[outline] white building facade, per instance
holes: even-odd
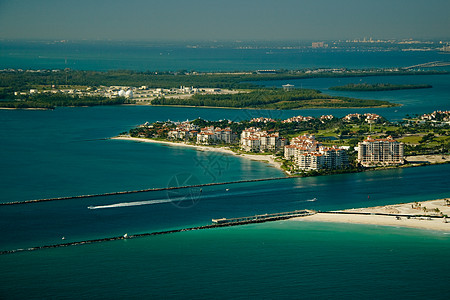
[[[396,165],[404,163],[404,144],[395,140],[389,135],[386,139],[373,139],[369,137],[362,142],[358,143],[358,162],[362,165],[366,167],[381,165]]]
[[[198,130],[198,126],[195,125],[190,123],[189,121],[184,121],[186,122],[179,123],[175,129],[169,131],[168,134],[168,139],[179,140],[197,139]]]
[[[236,138],[236,134],[234,134],[230,128],[228,128],[222,129],[218,127],[210,126],[211,127],[206,127],[201,129],[201,130],[197,135],[197,143],[200,144],[207,144],[205,145],[211,144],[224,143],[229,144],[233,142]]]
[[[299,169],[304,170],[336,169],[345,168],[349,165],[347,152],[345,149],[338,147],[326,147],[317,141],[315,139],[315,135],[305,135],[296,137],[291,140],[291,144],[284,147],[284,157],[293,161]]]
[[[284,138],[280,137],[278,132],[274,132],[270,133],[259,128],[252,127],[246,129],[242,131],[240,141],[241,149],[248,152],[263,152],[265,151],[276,152],[284,148],[287,142]]]

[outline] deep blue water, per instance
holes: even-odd
[[[35,42],[16,42],[0,41],[0,69],[6,68],[39,69],[59,69],[68,68],[82,70],[100,70],[125,69],[144,71],[169,71],[186,70],[209,71],[236,71],[266,69],[280,69],[325,68],[368,68],[391,67],[404,67],[434,61],[448,60],[448,55],[437,52],[384,52],[303,50],[291,49],[244,49],[220,48],[188,48],[184,45],[160,45],[121,43],[57,43]]]
[[[444,299],[448,293],[450,236],[444,233],[411,229],[341,224],[324,224],[286,221],[240,227],[191,232],[137,239],[12,254],[0,256],[0,298],[155,298],[389,298],[396,297]],[[202,118],[239,120],[262,116],[285,119],[298,114],[317,116],[331,113],[339,117],[351,112],[375,112],[395,121],[406,115],[450,108],[449,75],[301,80],[289,83],[339,95],[388,100],[404,105],[397,108],[366,110],[362,109],[285,111],[237,110],[132,106],[77,108],[59,108],[53,111],[0,110],[0,202],[61,196],[99,193],[169,186],[176,179],[188,179],[188,183],[229,181],[282,176],[281,172],[264,164],[231,156],[177,147],[104,139],[148,121]],[[208,224],[212,218],[241,216],[306,208],[326,210],[379,205],[450,197],[449,181],[450,165],[435,166],[210,187],[201,190],[183,190],[178,193],[156,192],[0,207],[0,250],[60,243],[63,236],[66,242]],[[98,69],[175,70],[179,69],[224,70],[298,68],[315,66],[356,67],[402,66],[443,59],[439,53],[335,53],[280,51],[268,54],[261,50],[199,49],[123,46],[5,44],[0,42],[0,68],[64,68],[66,64],[75,69]],[[328,92],[328,87],[360,80],[368,82],[415,83],[432,83],[433,89],[396,91],[377,93]],[[286,82],[268,82],[262,84],[281,85]],[[183,197],[193,193],[195,197],[182,201]]]

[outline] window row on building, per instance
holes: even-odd
[[[326,147],[324,146],[316,140],[314,135],[303,135],[292,139],[290,145],[284,146],[284,157],[293,161],[299,169],[306,170],[334,169],[338,169],[348,167],[349,163],[346,149],[337,147]]]
[[[241,149],[248,152],[262,152],[267,151],[276,152],[282,150],[287,143],[287,139],[280,137],[278,132],[270,132],[264,131],[259,128],[252,127],[246,129],[242,131],[240,141]]]
[[[395,140],[390,136],[386,138],[382,139],[374,139],[369,136],[367,139],[362,142],[358,143],[358,162],[362,165],[366,167],[374,166],[379,165],[396,165],[404,163],[404,144]]]

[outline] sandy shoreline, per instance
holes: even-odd
[[[384,226],[405,227],[450,232],[450,219],[447,219],[448,223],[445,223],[443,218],[429,218],[426,216],[440,216],[442,214],[450,216],[450,205],[446,205],[446,200],[450,200],[450,198],[441,199],[426,201],[415,203],[408,203],[374,207],[362,208],[343,210],[343,212],[376,213],[408,215],[412,217],[402,217],[398,218],[394,216],[374,215],[341,214],[331,213],[318,213],[314,215],[305,217],[291,219],[292,221],[315,222],[345,223],[358,224],[364,224]],[[413,217],[415,215],[425,215],[422,217]],[[435,212],[437,208],[440,212]]]
[[[180,142],[161,141],[149,139],[141,138],[137,138],[126,136],[117,136],[110,139],[123,140],[129,140],[139,142],[153,143],[164,144],[171,146],[184,147],[192,148],[196,149],[200,151],[213,151],[236,156],[256,161],[264,162],[286,173],[281,167],[281,162],[275,161],[275,157],[273,155],[241,154],[235,152],[231,150],[227,147],[216,147],[197,145],[193,145]]]
[[[248,159],[256,161],[264,162],[282,171],[287,175],[292,176],[289,172],[282,169],[281,167],[282,163],[276,160],[274,155],[257,154],[237,153],[233,151],[227,147],[217,147],[202,145],[194,145],[181,142],[162,141],[144,138],[138,138],[127,136],[117,136],[110,139],[123,140],[129,140],[139,142],[153,143],[164,144],[171,146],[192,148],[196,149],[200,151],[212,151],[237,156]],[[411,164],[409,165],[405,165],[400,167],[414,167],[419,166],[423,164],[435,164],[450,163],[450,155],[435,154],[432,155],[408,156],[404,158]]]

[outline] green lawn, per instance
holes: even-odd
[[[419,144],[419,142],[422,138],[422,135],[412,135],[414,136],[409,136],[403,137],[399,139],[397,140],[399,141],[408,144]]]

